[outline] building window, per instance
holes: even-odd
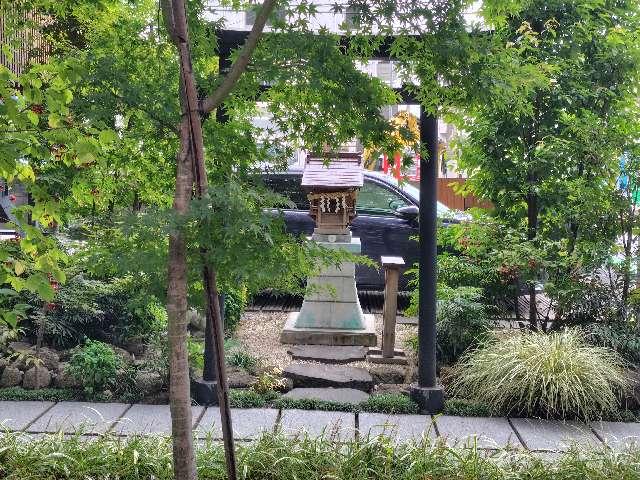
[[[345,23],[348,28],[354,28],[359,26],[360,22],[360,12],[358,8],[353,6],[347,6],[345,14]]]
[[[286,10],[283,8],[278,8],[272,12],[269,19],[267,20],[266,25],[268,26],[272,25],[272,19],[275,18],[279,20],[284,20],[286,17]],[[253,8],[245,11],[245,26],[252,26],[255,22],[257,15],[257,8]]]

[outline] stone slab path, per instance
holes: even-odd
[[[640,423],[604,422],[585,423],[527,419],[520,418],[399,415],[270,409],[231,409],[235,437],[239,440],[253,440],[265,432],[282,431],[285,435],[292,436],[304,433],[313,437],[322,435],[341,441],[385,435],[397,443],[419,441],[424,437],[441,438],[450,445],[462,446],[476,443],[478,448],[493,449],[508,445],[538,452],[561,452],[575,445],[581,448],[601,448],[606,445],[615,449],[640,447]],[[133,405],[114,403],[0,401],[0,429],[7,431],[19,431],[36,438],[48,433],[61,431],[66,434],[80,432],[88,439],[107,432],[120,436],[157,434],[169,436],[171,425],[168,405]],[[221,439],[220,417],[218,407],[205,408],[193,406],[193,427],[197,438]]]

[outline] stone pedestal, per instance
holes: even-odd
[[[330,267],[308,280],[309,291],[305,296],[300,312],[295,312],[290,315],[281,336],[281,343],[332,345],[354,345],[373,346],[377,345],[374,315],[364,315],[360,306],[355,281],[355,266],[353,262],[345,262],[338,267]],[[351,237],[350,232],[338,234],[320,233],[317,229],[311,238],[324,247],[343,249],[358,255],[361,250],[360,239]]]

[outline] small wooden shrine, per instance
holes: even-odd
[[[373,316],[363,314],[358,298],[355,280],[355,264],[347,260],[339,265],[327,267],[307,280],[308,288],[300,312],[291,312],[281,335],[281,342],[295,344],[348,345],[374,346],[377,341]],[[307,191],[310,202],[310,215],[314,218],[316,225],[311,240],[326,248],[340,249],[357,255],[361,253],[360,238],[352,238],[349,225],[356,215],[356,204],[357,192],[363,185],[364,175],[360,155],[353,153],[310,155],[307,160],[301,185]]]
[[[310,214],[316,222],[316,233],[323,234],[348,234],[348,226],[356,215],[355,203],[358,189],[362,187],[364,180],[361,155],[352,153],[330,154],[330,158],[310,155],[307,160],[301,184],[304,189],[310,192],[308,196],[310,203]]]

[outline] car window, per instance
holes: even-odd
[[[391,190],[371,181],[365,179],[363,186],[359,191],[356,203],[356,210],[365,213],[381,215],[393,214],[397,208],[409,205],[407,201],[399,195]]]
[[[288,198],[295,204],[297,209],[304,210],[309,210],[309,202],[307,198],[307,194],[301,189],[301,176],[297,175],[279,175],[263,175],[263,181],[265,186],[275,192]]]

